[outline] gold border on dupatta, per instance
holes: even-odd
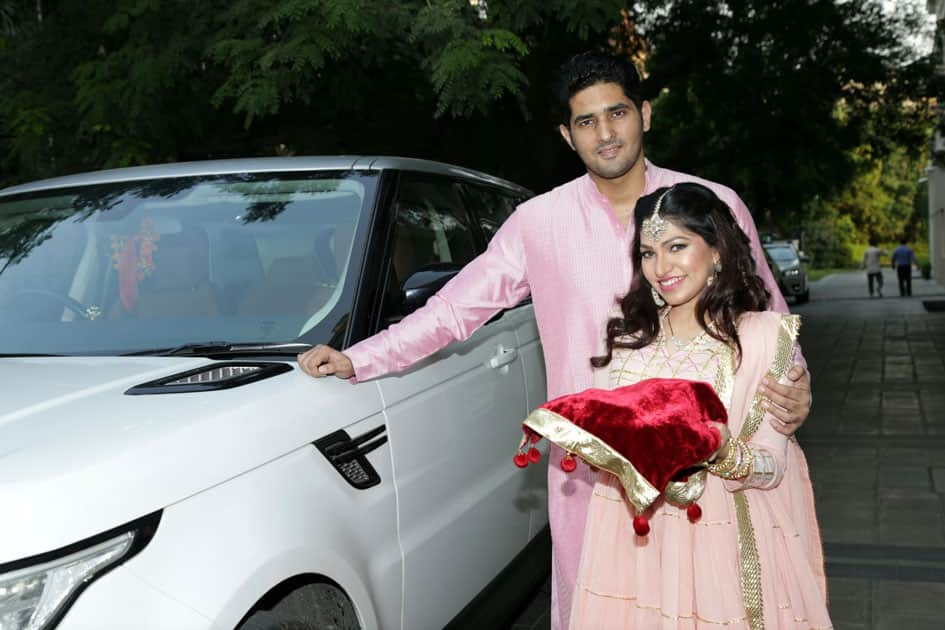
[[[767,373],[768,378],[775,381],[780,380],[787,372],[791,365],[793,357],[794,344],[800,327],[800,317],[796,315],[785,315],[780,318],[778,338],[775,357]],[[746,441],[752,437],[759,427],[765,413],[762,403],[768,398],[762,395],[756,395],[750,407],[748,416],[741,430],[740,437]]]
[[[523,424],[550,441],[572,454],[576,455],[590,465],[614,474],[622,484],[628,500],[638,515],[643,512],[660,496],[660,491],[647,481],[626,458],[597,437],[574,424],[558,414],[543,408],[538,408],[527,417]]]
[[[745,608],[751,630],[764,630],[764,605],[761,578],[761,566],[755,538],[748,498],[742,489],[733,493],[733,497],[738,528],[738,543],[741,562],[741,583]],[[766,375],[776,381],[783,377],[791,366],[795,342],[800,326],[800,318],[796,315],[785,315],[780,318],[778,336],[775,357]],[[752,402],[745,422],[740,432],[741,439],[748,442],[760,426],[764,416],[763,402],[767,397],[757,393]]]

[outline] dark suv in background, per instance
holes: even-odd
[[[810,299],[807,272],[807,256],[799,254],[793,243],[786,241],[773,241],[764,244],[765,255],[768,263],[783,295],[787,298],[794,298],[795,305],[805,303]]]

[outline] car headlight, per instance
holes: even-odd
[[[800,274],[800,270],[796,268],[792,269],[788,269],[783,272],[785,276],[790,276],[792,277],[797,276]]]
[[[159,512],[137,521],[57,551],[0,566],[0,630],[46,630],[55,627],[78,596],[93,581],[138,553],[153,536],[160,518]]]

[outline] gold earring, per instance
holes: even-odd
[[[665,302],[657,290],[653,287],[651,287],[651,292],[653,300],[657,307],[661,307],[665,305]]]
[[[722,267],[721,262],[715,262],[714,264],[713,271],[714,273],[708,276],[706,283],[708,287],[712,286],[718,273],[722,271]]]

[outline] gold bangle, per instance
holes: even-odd
[[[740,460],[732,474],[731,479],[744,479],[750,476],[753,468],[753,462],[754,454],[749,446],[743,441],[739,439],[738,443],[740,451]]]
[[[724,477],[731,473],[736,467],[738,463],[739,451],[736,438],[729,437],[727,441],[727,451],[726,455],[722,460],[707,464],[707,470],[717,476]]]
[[[743,479],[750,475],[753,467],[753,454],[751,450],[744,441],[739,438],[729,438],[729,451],[726,457],[722,461],[707,466],[708,471],[722,478],[732,480]]]

